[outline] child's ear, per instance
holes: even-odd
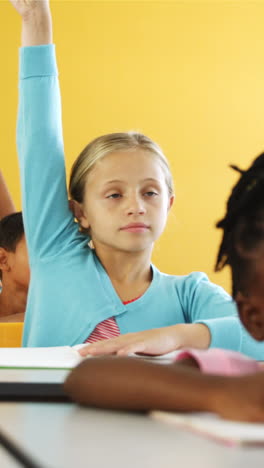
[[[0,270],[5,271],[10,271],[11,268],[9,262],[9,252],[3,248],[1,246],[0,249]]]
[[[86,215],[85,214],[82,207],[82,204],[76,201],[71,199],[70,201],[69,199],[69,207],[72,212],[74,216],[77,220],[80,225],[81,226],[86,229],[90,228],[89,227],[89,222]]]
[[[170,195],[168,206],[168,212],[170,210],[174,202],[175,198],[175,197],[173,194],[171,197]]]
[[[244,326],[251,335],[254,338],[258,341],[264,341],[264,303],[263,306],[256,301],[252,298],[246,296],[240,292],[238,292],[235,298],[237,305],[240,318]]]

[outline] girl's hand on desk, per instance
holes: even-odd
[[[160,355],[168,353],[175,350],[187,347],[193,347],[201,349],[206,349],[210,344],[210,331],[204,324],[178,324],[173,326],[122,335],[117,338],[99,341],[96,343],[87,345],[79,350],[82,356],[92,355],[93,356],[111,354],[116,354],[122,356],[132,353],[136,353],[152,355]]]

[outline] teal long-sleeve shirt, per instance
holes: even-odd
[[[238,319],[234,302],[223,289],[209,282],[205,274],[197,272],[186,276],[176,276],[164,274],[152,265],[153,278],[149,287],[142,297],[130,304],[124,305],[113,288],[110,278],[93,250],[89,249],[87,237],[79,232],[78,228],[68,207],[61,116],[60,95],[54,45],[20,48],[20,92],[17,136],[21,178],[24,222],[30,262],[31,276],[25,322],[23,341],[23,346],[48,346],[71,345],[83,342],[100,322],[114,315],[121,333],[133,332],[183,323],[202,322],[209,327],[211,334],[211,346],[237,350],[243,350],[246,354],[260,359],[264,354],[264,347],[259,347],[244,331]]]

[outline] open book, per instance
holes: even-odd
[[[28,368],[71,369],[80,363],[84,358],[79,354],[78,349],[84,345],[77,345],[72,347],[68,346],[48,347],[6,348],[0,348],[0,368]]]
[[[237,422],[225,420],[211,413],[180,413],[157,411],[153,411],[150,413],[153,418],[172,424],[181,428],[186,428],[230,445],[264,445],[264,424],[256,423],[249,423]]]
[[[78,348],[84,345],[78,345],[74,347],[67,346],[55,347],[50,347],[12,348],[0,348],[0,401],[49,401],[64,402],[70,399],[64,392],[63,383],[71,369],[84,359],[78,352]]]
[[[67,369],[71,369],[78,365],[84,358],[79,354],[78,350],[82,347],[87,345],[87,343],[73,346],[43,347],[8,348],[0,348],[0,368],[26,368]],[[164,363],[169,363],[176,352],[172,352],[165,355],[156,357],[152,356],[144,356],[132,355],[132,356],[150,360],[155,360],[155,362]]]

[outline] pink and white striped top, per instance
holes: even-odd
[[[93,343],[99,341],[116,337],[120,335],[120,331],[118,326],[114,317],[105,320],[98,324],[93,331],[85,341],[85,343]],[[136,298],[129,301],[124,301],[123,304],[125,305],[133,302],[137,300],[139,297]]]

